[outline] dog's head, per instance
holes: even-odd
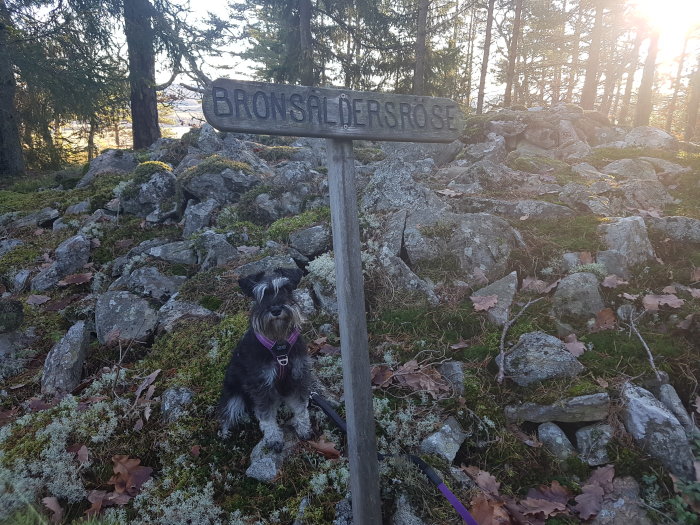
[[[241,278],[239,284],[243,292],[255,300],[251,314],[251,321],[254,331],[260,333],[273,340],[278,341],[286,339],[293,330],[301,326],[301,315],[292,293],[301,280],[302,272],[297,269],[280,268],[271,273],[261,272],[257,274]]]

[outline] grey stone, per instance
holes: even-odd
[[[494,307],[490,308],[487,312],[488,319],[497,326],[502,326],[508,321],[510,310],[518,285],[518,281],[517,272],[513,271],[505,277],[494,282],[485,287],[478,290],[472,295],[479,297],[497,295],[498,301]]]
[[[577,446],[581,460],[592,466],[596,466],[603,465],[610,462],[607,451],[607,446],[613,438],[613,430],[611,426],[605,423],[597,424],[581,428],[576,431],[576,438]]]
[[[479,194],[490,189],[500,189],[506,184],[512,184],[522,178],[520,173],[501,163],[495,163],[487,160],[483,160],[475,163],[468,163],[461,165],[461,161],[440,170],[434,175],[436,179],[442,181],[450,188],[468,194]]]
[[[208,199],[205,201],[197,204],[192,200],[189,201],[184,213],[184,219],[183,238],[187,238],[195,232],[210,225],[215,211],[220,207],[215,199]]]
[[[170,171],[161,171],[152,174],[148,180],[140,184],[133,181],[121,192],[120,199],[122,209],[124,213],[146,218],[148,222],[157,223],[176,216],[178,207],[175,201],[176,189],[176,176]]]
[[[446,379],[451,386],[454,392],[459,395],[463,395],[465,391],[464,382],[464,374],[462,361],[447,361],[438,365],[438,370],[442,376]]]
[[[596,516],[590,521],[590,525],[653,525],[654,523],[647,514],[646,505],[644,505],[639,494],[639,486],[635,478],[629,477],[617,477],[612,481],[613,488],[612,492],[606,495],[603,499],[601,508]]]
[[[550,452],[553,456],[562,461],[567,459],[576,455],[576,451],[570,440],[559,426],[551,422],[546,422],[539,425],[537,430],[538,434],[538,440],[542,443],[544,448]]]
[[[245,264],[234,269],[234,272],[241,278],[243,278],[263,272],[271,272],[279,268],[299,269],[298,267],[292,258],[288,256],[269,256],[260,260]]]
[[[461,212],[469,213],[484,212],[515,219],[526,218],[557,218],[572,217],[575,213],[568,207],[543,201],[527,199],[523,199],[512,201],[479,197],[463,197],[454,203],[455,208]]]
[[[558,129],[553,126],[543,123],[537,124],[533,123],[524,131],[524,138],[530,143],[545,150],[554,148],[559,145]]]
[[[492,133],[488,133],[488,142],[467,145],[464,149],[462,156],[466,161],[475,162],[485,160],[493,162],[504,162],[506,157],[506,146],[505,139],[501,136]]]
[[[671,216],[657,218],[651,217],[646,220],[651,230],[659,232],[673,241],[684,243],[689,243],[700,244],[700,220],[695,218],[679,216]]]
[[[605,307],[599,289],[598,279],[594,274],[586,272],[579,272],[564,277],[559,283],[552,300],[552,312],[555,317],[566,322],[584,322],[593,317]]]
[[[311,293],[306,289],[298,289],[293,290],[293,296],[294,300],[297,304],[302,314],[306,319],[316,314],[317,312]]]
[[[97,301],[95,312],[95,322],[98,340],[102,344],[115,341],[130,341],[147,342],[153,334],[157,323],[157,312],[149,305],[148,301],[129,292],[121,291],[112,291],[101,295]]]
[[[672,473],[684,479],[694,479],[693,456],[684,428],[670,410],[669,410],[647,390],[628,382],[624,384],[621,390],[622,410],[622,420],[628,432],[648,454],[658,460]]]
[[[25,228],[46,227],[50,226],[60,215],[59,211],[55,209],[47,207],[35,212],[30,213],[16,220],[11,224],[10,228],[13,229]]]
[[[665,383],[660,385],[657,397],[674,415],[685,430],[687,435],[690,436],[698,430],[685,408],[681,400],[673,386],[667,383]]]
[[[640,159],[650,163],[655,167],[659,175],[678,175],[691,172],[692,168],[688,167],[663,159],[651,157],[640,157]]]
[[[676,150],[678,147],[678,140],[666,132],[660,129],[648,126],[640,126],[632,129],[625,138],[625,142],[627,146],[635,146],[647,148],[670,150]]]
[[[132,260],[144,256],[145,253],[152,248],[163,245],[168,244],[170,241],[164,238],[155,238],[143,242],[130,249],[128,253],[113,260],[111,266],[111,273],[112,277],[116,277],[122,274],[123,271]]]
[[[204,153],[209,154],[217,152],[223,148],[223,141],[216,130],[210,124],[206,123],[200,127],[197,147]]]
[[[206,319],[219,320],[219,315],[196,303],[181,301],[174,298],[169,301],[158,311],[157,320],[159,329],[169,333],[173,331],[177,324],[181,321],[191,319]]]
[[[290,146],[300,149],[292,153],[291,160],[307,162],[312,167],[327,166],[326,153],[326,146],[325,139],[306,137],[301,138],[297,138]]]
[[[521,156],[534,156],[555,158],[558,152],[554,149],[550,149],[544,148],[523,138],[520,138],[515,151]]]
[[[218,233],[209,230],[204,232],[196,239],[194,244],[197,255],[197,261],[200,266],[200,270],[203,271],[230,263],[240,258],[240,254],[236,248],[228,242],[226,235]]]
[[[195,393],[188,388],[179,386],[169,388],[162,393],[160,398],[161,404],[161,414],[163,421],[167,424],[171,423],[177,420],[187,413],[187,407],[194,401]]]
[[[220,154],[228,159],[248,164],[252,169],[254,173],[265,175],[269,175],[272,171],[265,161],[253,153],[252,149],[259,146],[257,143],[239,140],[231,133],[226,133],[223,139],[223,148]]]
[[[584,178],[594,180],[602,180],[610,177],[597,170],[595,167],[588,163],[583,162],[571,166],[572,171],[576,174]]]
[[[486,125],[487,130],[504,137],[514,137],[524,132],[527,127],[527,123],[517,120],[491,120]]]
[[[90,212],[90,200],[85,200],[67,207],[65,211],[65,215],[75,215],[86,214]]]
[[[353,525],[353,518],[352,511],[351,502],[348,498],[344,498],[337,503],[335,507],[335,517],[333,521],[332,525]]]
[[[52,230],[54,231],[58,231],[68,229],[70,226],[63,221],[63,218],[60,217],[52,223]]]
[[[29,330],[23,331],[18,331],[7,333],[0,333],[0,381],[19,373],[26,368],[32,357],[37,353],[33,348],[33,344],[36,339],[36,335],[33,330]]]
[[[402,492],[398,497],[396,503],[396,509],[391,519],[391,525],[425,525],[425,522],[421,518],[417,516],[415,511],[413,508],[407,495]]]
[[[443,424],[439,430],[433,434],[427,437],[421,442],[420,447],[421,452],[427,454],[433,454],[437,455],[451,463],[454,459],[462,444],[466,440],[467,434],[462,428],[458,421],[454,417],[450,416]]]
[[[306,257],[312,258],[325,252],[331,248],[331,230],[326,224],[321,224],[291,233],[289,237],[289,243],[291,247],[297,250]]]
[[[439,304],[439,299],[435,293],[434,286],[414,273],[406,263],[398,256],[389,254],[387,250],[382,252],[378,259],[385,276],[392,287],[398,290],[402,290],[410,292],[416,292],[425,297],[430,304],[435,305]]]
[[[592,153],[592,149],[585,141],[578,140],[560,148],[557,150],[558,158],[568,161],[582,160]]]
[[[0,299],[0,333],[6,333],[15,331],[20,327],[24,319],[24,314],[22,302],[14,299]]]
[[[531,332],[522,335],[511,351],[505,356],[504,369],[506,375],[519,385],[523,386],[553,378],[570,377],[580,374],[584,369],[583,365],[569,352],[563,342],[555,337],[541,332]]]
[[[655,210],[662,209],[664,206],[679,202],[671,196],[661,182],[650,180],[629,180],[620,183],[616,189],[615,193],[620,194],[623,206],[622,211],[626,209]]]
[[[5,239],[0,241],[0,257],[2,257],[17,247],[21,246],[25,243],[18,239]]]
[[[17,294],[22,292],[26,287],[29,282],[29,279],[31,275],[31,271],[27,269],[21,269],[14,273],[11,277],[11,288],[13,292]]]
[[[635,158],[636,159],[623,159],[614,161],[605,166],[601,171],[606,174],[615,176],[618,179],[627,179],[650,180],[657,181],[656,171],[652,165],[646,161]]]
[[[605,268],[607,275],[616,275],[625,279],[627,279],[631,276],[626,258],[623,254],[616,250],[604,250],[596,253],[596,263],[600,264]]]
[[[653,248],[649,240],[645,224],[642,218],[638,216],[631,216],[633,217],[613,218],[609,222],[599,225],[599,231],[603,234],[603,239],[607,247],[620,253],[625,257],[628,267],[638,264],[643,263],[656,258]]]
[[[568,120],[560,120],[558,126],[558,142],[560,147],[567,146],[575,142],[580,141],[580,138],[572,122]]]
[[[267,448],[265,444],[262,440],[256,445],[251,453],[251,462],[245,473],[247,477],[255,479],[259,481],[268,483],[273,481],[277,476],[284,461],[290,454],[292,450],[296,445],[298,440],[288,432],[285,432],[284,449],[280,452],[276,452]]]
[[[163,275],[156,267],[147,266],[136,269],[128,275],[122,276],[109,286],[109,291],[124,289],[141,296],[146,297],[150,297],[158,301],[167,301],[171,296],[177,292],[187,279],[185,276],[169,276]]]
[[[150,256],[175,264],[183,264],[192,265],[197,264],[197,257],[194,248],[194,241],[190,240],[179,241],[158,245],[147,249],[145,253]]]
[[[91,161],[88,170],[75,187],[79,189],[83,188],[90,184],[96,176],[103,174],[126,173],[130,172],[136,168],[138,163],[134,154],[121,150],[108,150]]]
[[[71,327],[62,339],[51,350],[48,354],[45,361],[41,383],[41,392],[46,394],[70,393],[80,382],[83,364],[85,360],[90,339],[90,331],[84,321],[79,321]]]
[[[219,205],[236,203],[240,199],[241,195],[260,183],[261,181],[260,177],[246,172],[242,170],[235,170],[227,168],[218,173],[205,173],[192,177],[184,183],[184,188],[187,193],[200,201],[204,201],[210,198],[216,200]]]
[[[444,144],[432,143],[400,142],[387,142],[379,142],[379,146],[387,155],[387,157],[399,158],[409,162],[414,162],[429,159],[437,166],[441,166],[453,161],[464,146],[459,140]]]
[[[528,421],[538,423],[557,421],[558,422],[588,422],[604,420],[608,416],[610,405],[610,400],[607,393],[593,394],[562,399],[550,405],[545,405],[529,402],[518,405],[512,405],[506,406],[505,411],[506,418],[510,421]]]
[[[56,285],[60,279],[68,275],[78,272],[89,261],[91,244],[85,236],[78,234],[62,242],[56,249],[54,253],[54,261],[49,267],[44,269],[36,276],[31,280],[31,289],[35,291],[44,291]]]

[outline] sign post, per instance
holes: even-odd
[[[457,139],[463,126],[463,117],[456,103],[448,99],[321,88],[218,79],[205,92],[203,107],[206,120],[218,130],[235,132],[320,137],[326,137],[329,185],[344,384],[353,522],[358,525],[376,525],[382,522],[377,453],[373,412],[361,255],[352,139],[423,142],[450,142]]]

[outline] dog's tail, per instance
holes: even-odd
[[[222,396],[217,407],[217,411],[221,424],[221,429],[223,434],[226,435],[231,428],[236,426],[245,419],[247,413],[245,400],[240,395],[233,395],[229,396]]]

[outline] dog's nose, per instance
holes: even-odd
[[[270,313],[274,316],[279,316],[282,312],[282,307],[278,306],[274,306],[270,308]]]

